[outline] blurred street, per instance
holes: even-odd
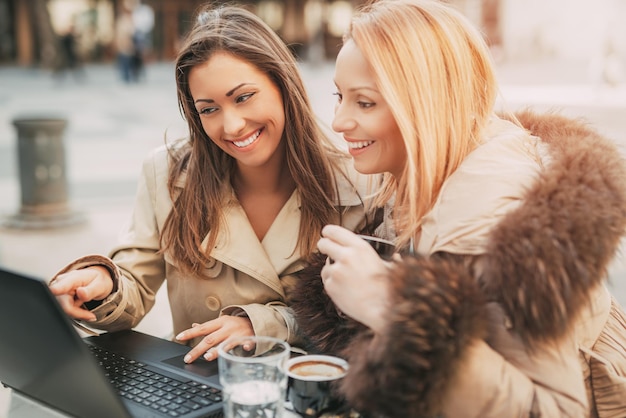
[[[48,71],[14,67],[0,68],[0,221],[17,213],[20,207],[20,189],[17,160],[17,132],[11,121],[18,116],[59,116],[67,118],[69,123],[65,135],[66,160],[71,208],[85,215],[87,222],[72,227],[44,230],[0,227],[0,264],[12,269],[47,278],[74,258],[90,253],[106,254],[115,241],[117,232],[130,213],[137,180],[143,159],[150,150],[164,143],[165,136],[172,138],[184,135],[186,128],[177,105],[172,63],[148,64],[145,81],[135,84],[124,84],[118,80],[118,73],[113,65],[87,65],[83,78],[78,79],[67,73],[64,79],[55,79]],[[596,126],[600,132],[615,140],[626,156],[626,83],[613,86],[601,85],[592,81],[586,63],[542,61],[537,63],[507,63],[498,66],[504,105],[511,110],[530,106],[542,110],[556,110],[567,115],[584,117]],[[313,105],[321,120],[329,124],[332,119],[334,101],[333,62],[315,65],[302,63],[302,69]],[[171,329],[168,306],[162,293],[157,306],[140,325],[139,330],[166,337]],[[626,306],[626,259],[623,255],[614,262],[611,272],[611,287],[620,302]],[[0,417],[4,416],[6,397],[4,389],[0,389]]]

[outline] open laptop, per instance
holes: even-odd
[[[4,385],[25,396],[71,416],[83,418],[154,417],[223,417],[223,408],[216,361],[199,360],[187,366],[182,359],[189,348],[173,342],[130,330],[82,338],[49,290],[45,281],[0,267],[0,380]],[[130,359],[131,371],[125,370],[119,362]],[[101,359],[96,359],[96,353],[106,351]]]

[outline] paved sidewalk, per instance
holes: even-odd
[[[72,259],[88,253],[106,253],[115,241],[117,231],[130,212],[142,160],[151,149],[162,144],[166,130],[168,138],[183,135],[186,128],[177,106],[172,63],[158,63],[148,65],[146,81],[136,85],[125,85],[118,81],[116,69],[110,65],[87,66],[85,79],[79,82],[70,77],[60,82],[54,80],[48,72],[21,68],[0,68],[0,201],[0,221],[18,212],[20,205],[20,187],[17,172],[16,130],[12,125],[13,118],[24,115],[58,115],[66,117],[69,122],[65,137],[70,206],[85,215],[87,222],[73,227],[53,230],[33,230],[0,228],[0,263],[17,270],[47,278]],[[532,63],[507,63],[498,66],[502,93],[509,108],[515,109],[531,105],[542,110],[553,109],[572,116],[583,116],[616,141],[622,150],[626,150],[626,83],[612,88],[596,85],[590,81],[585,63],[544,61]],[[321,120],[329,124],[332,118],[334,100],[333,69],[332,62],[314,66],[304,64],[302,68],[313,105]],[[172,327],[165,295],[161,291],[157,305],[139,327],[146,332],[161,336],[167,335]],[[626,262],[621,255],[611,268],[611,284],[618,299],[626,306]],[[8,398],[7,390],[0,389],[0,417],[4,417]]]

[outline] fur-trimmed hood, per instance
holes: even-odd
[[[605,280],[610,262],[615,256],[626,227],[626,170],[623,158],[617,151],[615,145],[584,124],[558,115],[537,115],[527,111],[516,115],[523,126],[549,146],[552,161],[528,192],[522,206],[505,216],[490,235],[483,280],[485,293],[489,299],[500,302],[512,322],[513,327],[527,342],[559,338],[567,331],[576,315],[587,301],[590,289]]]
[[[391,307],[387,319],[390,325],[386,333],[375,337],[353,321],[339,316],[324,292],[319,277],[320,264],[305,271],[296,291],[293,305],[302,331],[311,343],[320,350],[336,352],[348,358],[352,369],[342,384],[342,392],[357,409],[391,417],[427,416],[441,410],[451,377],[465,359],[471,341],[489,340],[488,304],[496,302],[510,322],[508,327],[530,351],[540,345],[557,343],[571,330],[590,297],[590,292],[606,279],[609,264],[615,255],[626,228],[626,165],[615,145],[581,122],[554,114],[539,115],[528,111],[515,115],[523,126],[547,145],[550,161],[527,191],[520,206],[504,215],[490,231],[486,253],[480,256],[480,278],[469,273],[467,256],[445,255],[407,257],[394,265],[391,277]]]

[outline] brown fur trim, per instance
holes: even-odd
[[[585,302],[591,288],[598,285],[606,276],[608,265],[615,254],[626,227],[626,168],[623,159],[612,142],[603,138],[582,123],[553,114],[539,116],[528,111],[517,115],[519,121],[532,133],[548,144],[552,160],[528,192],[521,206],[503,219],[491,234],[484,271],[485,290],[488,297],[501,303],[515,329],[528,345],[534,341],[556,340],[566,332]]]
[[[369,332],[361,334],[343,351],[350,364],[350,371],[342,383],[341,389],[353,407],[368,414],[390,417],[431,417],[439,411],[447,384],[462,358],[463,349],[474,339],[483,338],[486,332],[486,315],[484,309],[483,296],[475,280],[462,263],[438,258],[406,257],[402,262],[395,262],[391,272],[391,301],[387,321],[390,325],[385,333],[374,338]]]
[[[337,355],[347,345],[354,335],[365,329],[363,325],[339,313],[332,301],[325,292],[321,278],[320,273],[326,261],[326,256],[319,253],[312,255],[310,265],[297,274],[297,280],[290,294],[290,305],[293,309],[299,329],[307,344],[306,351]]]

